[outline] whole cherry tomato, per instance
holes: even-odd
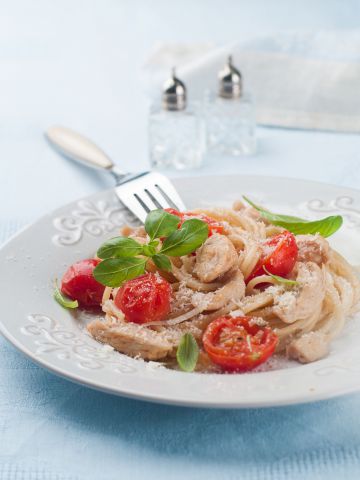
[[[80,307],[93,307],[100,306],[105,287],[95,280],[93,276],[93,271],[100,261],[92,258],[79,261],[70,266],[63,276],[61,284],[61,292],[73,300],[77,300]]]
[[[212,321],[207,327],[203,335],[203,346],[212,361],[226,371],[247,371],[252,369],[263,363],[273,354],[278,340],[277,336],[271,328],[258,326],[250,317],[239,317],[233,318],[228,316],[224,316]]]
[[[115,298],[115,304],[124,314],[127,321],[141,324],[153,321],[163,320],[170,313],[171,288],[170,284],[163,278],[158,275],[151,273],[147,273],[124,283],[124,284],[119,290]]]

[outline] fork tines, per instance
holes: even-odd
[[[143,222],[148,212],[155,209],[162,208],[173,208],[177,210],[182,211],[186,209],[184,204],[176,190],[168,178],[161,174],[152,172],[142,175],[116,187],[116,192],[120,200]]]

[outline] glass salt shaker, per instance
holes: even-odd
[[[207,92],[207,97],[205,101],[207,136],[207,142],[209,150],[215,153],[230,155],[254,154],[256,150],[256,131],[255,108],[251,95],[243,90],[243,85],[242,76],[238,69],[233,65],[231,56],[229,56],[228,61],[224,68],[220,71],[218,77],[219,81],[217,94]]]
[[[159,168],[174,167],[178,169],[188,169],[197,167],[201,165],[203,160],[206,148],[205,123],[202,115],[201,106],[195,102],[188,102],[186,88],[183,82],[176,77],[175,69],[173,69],[171,78],[164,84],[164,88],[161,99],[161,104],[153,105],[150,110],[149,121],[149,147],[150,159],[153,166]]]

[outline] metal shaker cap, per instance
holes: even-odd
[[[232,60],[232,56],[230,55],[227,63],[222,70],[218,73],[219,84],[219,88],[218,93],[220,97],[227,98],[238,98],[242,96],[243,90],[242,80],[242,76],[239,70],[233,65]]]
[[[186,109],[187,99],[187,94],[185,84],[181,80],[176,77],[175,68],[172,68],[172,75],[170,79],[166,81],[163,87],[164,89],[162,95],[162,107],[166,110],[177,111]]]

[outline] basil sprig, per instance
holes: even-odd
[[[265,266],[263,266],[264,271],[270,276],[278,283],[284,284],[286,285],[293,286],[298,285],[298,281],[289,279],[273,274],[267,270]]]
[[[335,233],[342,225],[343,219],[341,215],[329,216],[320,220],[310,221],[294,216],[282,215],[273,213],[255,204],[245,196],[243,196],[244,200],[248,203],[260,213],[262,217],[266,219],[274,225],[280,226],[295,234],[319,234],[324,237],[328,237]]]
[[[146,263],[150,257],[158,268],[165,271],[171,271],[172,266],[168,256],[180,256],[188,254],[200,247],[208,236],[208,225],[200,219],[194,218],[187,220],[179,227],[180,220],[178,216],[171,214],[161,209],[150,211],[145,220],[145,230],[150,238],[149,242],[142,244],[132,238],[124,237],[115,237],[104,243],[97,251],[97,255],[102,261],[95,267],[93,274],[96,280],[105,286],[118,287],[125,281],[136,277],[145,273]],[[161,241],[165,236],[165,240],[161,244]]]
[[[54,288],[54,292],[53,294],[54,298],[63,308],[74,309],[78,307],[78,301],[76,300],[72,300],[68,298],[63,295],[58,287],[56,280],[55,283]]]
[[[194,337],[191,333],[186,333],[181,337],[177,351],[176,356],[179,367],[184,371],[188,372],[192,372],[195,368],[198,360],[199,352],[199,348],[197,343]]]

